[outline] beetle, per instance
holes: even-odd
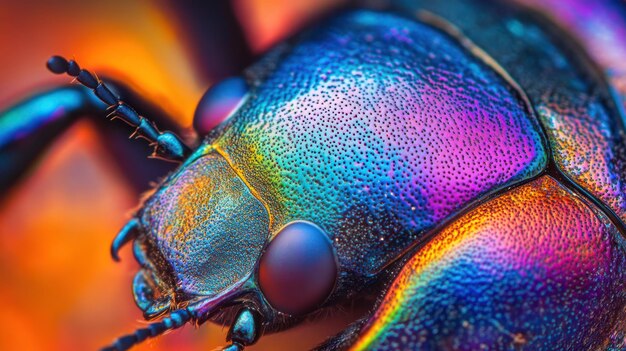
[[[595,247],[576,240],[564,245],[571,250],[578,246],[607,258],[592,265],[572,266],[570,284],[581,274],[619,282],[623,268],[623,120],[619,104],[591,59],[565,34],[536,15],[515,7],[470,1],[444,2],[398,2],[385,11],[357,10],[339,14],[279,46],[245,72],[245,79],[228,80],[210,90],[200,103],[194,124],[206,137],[193,151],[171,132],[161,132],[89,71],[80,68],[75,61],[53,56],[47,66],[55,73],[67,73],[89,88],[114,116],[129,124],[154,147],[154,156],[182,163],[152,193],[112,243],[111,253],[116,259],[119,248],[132,241],[134,254],[142,267],[132,286],[136,303],[148,319],[166,315],[161,321],[118,339],[110,349],[123,349],[191,321],[203,323],[223,309],[238,308],[230,321],[230,349],[237,350],[254,343],[261,333],[279,330],[306,317],[310,313],[367,291],[376,281],[391,282],[402,267],[376,311],[322,347],[332,348],[448,348],[474,348],[486,345],[520,347],[539,339],[537,349],[586,348],[618,341],[620,315],[596,312],[586,327],[576,329],[568,336],[541,341],[548,330],[530,317],[510,317],[510,324],[520,323],[524,330],[509,332],[497,309],[465,314],[464,309],[479,308],[484,301],[471,299],[465,288],[494,288],[487,303],[511,309],[518,300],[498,299],[529,281],[509,275],[501,287],[479,274],[465,286],[452,278],[466,267],[454,260],[439,280],[428,280],[423,267],[429,264],[445,268],[445,257],[468,259],[477,265],[498,262],[484,247],[471,246],[460,254],[442,244],[478,238],[491,242],[506,239],[534,229],[529,252],[511,247],[510,254],[530,254],[544,238],[554,245],[564,241],[563,228],[533,212],[520,211],[521,225],[507,215],[521,203],[551,214],[546,202],[572,213],[571,217],[547,216],[564,225],[576,220],[586,224],[575,229]],[[567,326],[580,321],[581,307],[573,306],[572,316],[558,310],[566,303],[550,305],[541,295],[554,283],[547,268],[533,263],[552,258],[539,256],[525,263],[545,269],[532,276],[539,282],[522,295]],[[611,311],[623,310],[623,286],[607,284],[593,290],[594,304],[611,303]],[[574,157],[605,149],[584,168]],[[495,224],[482,232],[470,226],[475,217]],[[586,259],[568,251],[553,258],[569,262]],[[457,307],[444,318],[435,317],[446,306]],[[603,332],[590,338],[587,334],[599,324]],[[394,319],[389,309],[410,317]],[[215,127],[215,114],[228,119]],[[468,300],[446,305],[454,296]],[[593,280],[569,289],[586,289]],[[234,100],[224,99],[225,93],[233,93]],[[437,292],[437,283],[450,288]],[[228,108],[215,107],[226,100]],[[433,307],[433,314],[419,314]],[[481,318],[493,321],[483,326]]]

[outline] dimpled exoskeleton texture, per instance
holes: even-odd
[[[213,155],[207,155],[191,161],[177,173],[171,176],[158,191],[146,203],[142,216],[144,227],[152,229],[147,233],[147,245],[158,250],[146,250],[152,254],[158,253],[164,260],[151,258],[163,280],[172,278],[162,276],[166,271],[173,274],[176,291],[192,295],[211,296],[233,286],[252,272],[261,249],[268,237],[268,216],[264,207],[250,192],[246,186],[221,157]],[[167,267],[159,266],[162,262],[153,261],[166,261]],[[237,218],[237,222],[230,219]]]
[[[548,138],[556,164],[567,176],[606,204],[622,221],[626,221],[626,162],[624,122],[598,69],[566,34],[535,14],[517,8],[487,1],[454,0],[450,1],[424,1],[402,0],[397,2],[402,10],[415,13],[418,9],[427,10],[451,23],[496,61],[523,89],[533,104]]]
[[[272,221],[271,232],[294,220],[308,220],[320,226],[335,243],[341,272],[351,271],[363,275],[373,274],[423,237],[427,232],[483,195],[537,175],[545,166],[547,156],[535,118],[513,88],[499,75],[442,32],[412,20],[393,15],[367,11],[357,11],[338,16],[280,48],[248,72],[252,87],[247,101],[224,128],[223,134],[207,141],[224,157],[267,206]]]
[[[626,261],[624,239],[603,213],[593,205],[583,200],[548,176],[544,176],[498,197],[467,213],[452,223],[413,256],[396,279],[353,350],[597,350],[604,346],[623,320],[626,303]]]

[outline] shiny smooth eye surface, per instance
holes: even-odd
[[[212,87],[204,94],[199,103],[194,114],[193,127],[199,135],[205,135],[218,125],[227,119],[243,100],[249,90],[246,83],[242,77],[232,77],[223,80]]]
[[[276,309],[281,312],[292,315],[301,315],[311,311],[323,303],[333,290],[337,275],[337,266],[335,254],[330,240],[320,228],[310,222],[299,221],[291,223],[284,227],[270,243],[260,261],[258,279],[260,288],[268,302]]]

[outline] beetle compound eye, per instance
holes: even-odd
[[[227,119],[236,109],[243,100],[248,91],[247,85],[243,78],[239,77],[232,77],[224,80],[213,86],[204,94],[199,103],[194,114],[193,127],[199,135],[205,135],[218,125]]]
[[[283,313],[294,315],[301,315],[313,310],[325,301],[333,289],[337,275],[337,267],[335,255],[332,244],[326,234],[317,226],[308,222],[298,221],[289,224],[281,230],[268,246],[260,261],[258,281],[261,290],[268,301],[274,308]]]

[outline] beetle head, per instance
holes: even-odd
[[[262,203],[254,196],[246,185],[221,156],[215,153],[204,153],[187,161],[179,171],[171,176],[147,201],[140,213],[141,233],[134,242],[134,253],[142,268],[136,276],[133,288],[137,304],[149,319],[171,310],[202,301],[221,302],[229,293],[242,293],[250,287],[245,283],[251,280],[252,273],[269,235],[269,215]]]
[[[114,258],[121,244],[134,238],[134,254],[141,267],[134,280],[133,289],[136,303],[148,320],[173,311],[188,311],[196,321],[203,322],[214,317],[215,313],[236,304],[252,305],[259,313],[267,330],[277,330],[322,306],[335,287],[337,276],[337,259],[332,243],[322,229],[310,222],[296,221],[287,224],[277,230],[270,240],[270,215],[267,209],[221,155],[210,148],[200,148],[180,169],[166,180],[148,199],[136,218],[128,224],[137,233],[131,236],[126,226],[112,246]]]

